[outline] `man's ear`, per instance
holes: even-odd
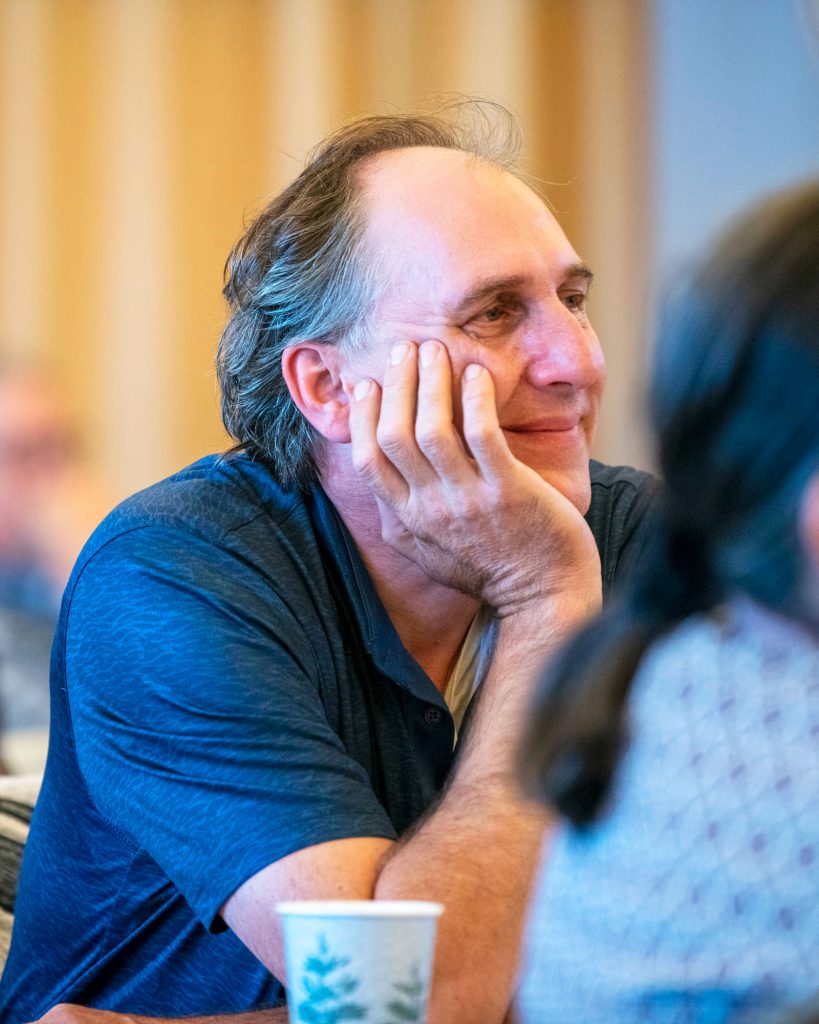
[[[328,441],[339,443],[350,443],[349,418],[349,403],[341,379],[341,355],[337,347],[326,343],[305,340],[288,347],[282,355],[282,372],[292,399],[306,419]]]

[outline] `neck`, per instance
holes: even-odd
[[[344,474],[327,470],[322,475],[322,486],[339,513],[356,544],[382,602],[405,648],[420,665],[442,693],[462,642],[479,605],[473,598],[430,579],[416,564],[389,545],[382,539],[380,517],[374,497],[362,491],[357,479],[351,480]]]

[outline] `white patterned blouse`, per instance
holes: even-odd
[[[819,988],[819,635],[743,599],[710,616],[691,617],[649,652],[635,680],[630,700],[631,738],[606,815],[585,834],[563,827],[547,850],[531,907],[518,1007],[522,1024],[717,1024],[757,1020],[760,1012],[805,1000]]]

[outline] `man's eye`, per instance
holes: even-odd
[[[587,297],[584,293],[579,292],[575,293],[568,293],[563,296],[563,300],[566,306],[572,311],[581,312],[585,310]]]
[[[522,304],[514,300],[500,300],[473,315],[462,328],[481,340],[488,340],[497,338],[515,329],[524,314]]]
[[[471,323],[478,326],[501,326],[516,322],[522,312],[518,303],[502,302],[486,308],[472,318]]]
[[[501,320],[504,316],[508,315],[508,310],[506,307],[496,306],[482,312],[477,318],[489,323],[496,323]]]

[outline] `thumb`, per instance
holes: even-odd
[[[415,545],[413,536],[391,506],[376,496],[376,501],[380,517],[382,538],[393,547],[402,552],[406,553]]]

